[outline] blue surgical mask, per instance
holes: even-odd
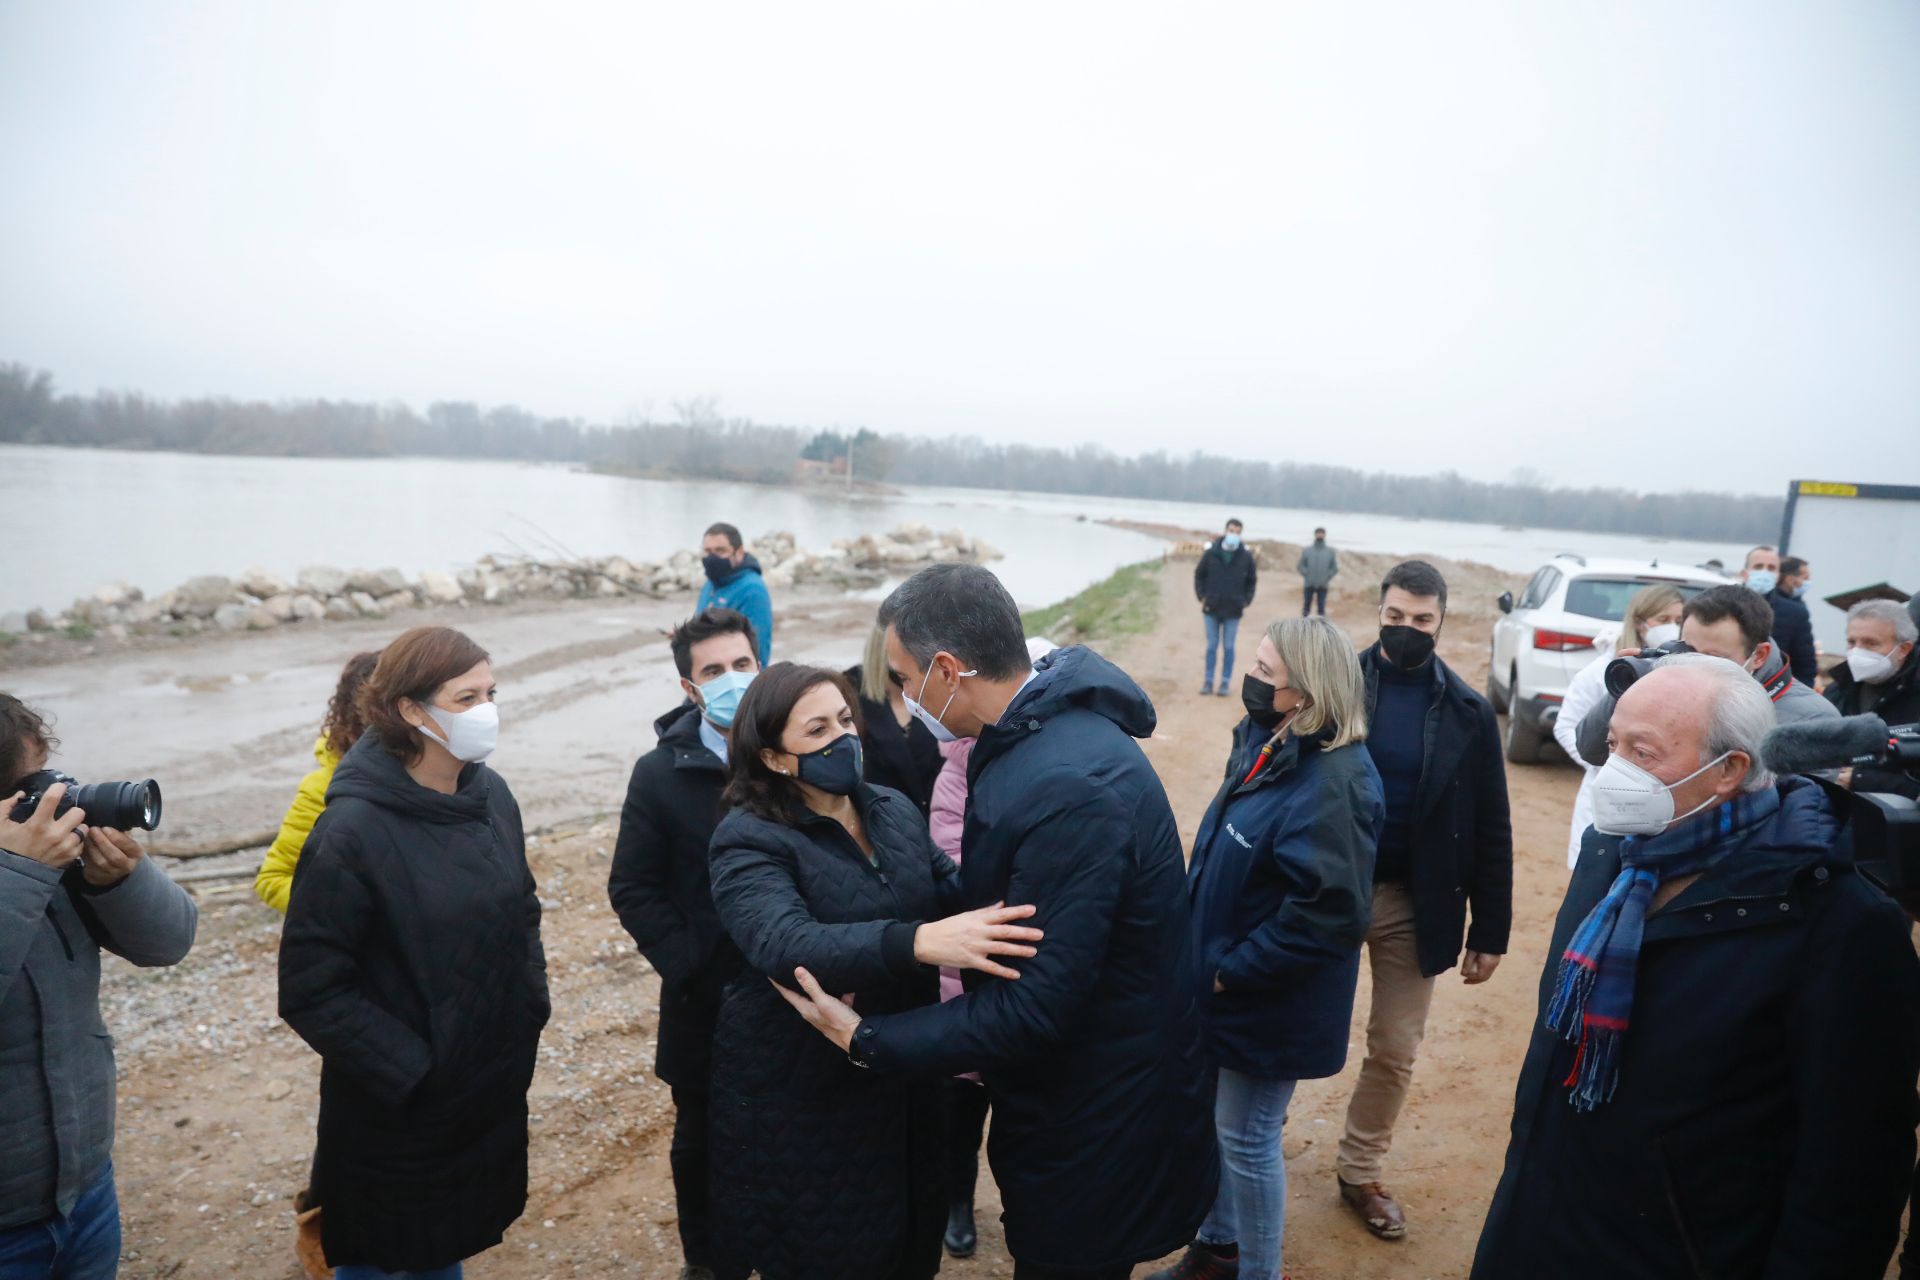
[[[1221,544],[1224,549],[1231,552],[1237,550],[1241,545],[1242,540],[1240,535],[1235,533],[1225,533],[1221,540]]]
[[[723,730],[730,728],[743,694],[758,673],[754,671],[729,671],[697,687],[702,701],[702,713],[711,724]]]
[[[1746,585],[1753,590],[1764,595],[1772,591],[1777,583],[1777,575],[1774,571],[1761,569],[1750,571],[1747,578]]]

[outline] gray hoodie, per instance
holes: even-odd
[[[1773,697],[1777,725],[1839,716],[1838,710],[1813,688],[1792,679],[1779,644],[1774,644],[1768,658],[1753,676]],[[1576,734],[1576,744],[1583,761],[1596,767],[1604,766],[1608,758],[1607,734],[1616,699],[1609,695],[1601,698],[1582,719]]]
[[[111,1038],[101,1016],[98,997],[101,946],[140,966],[172,965],[185,957],[195,937],[198,910],[187,893],[145,858],[127,878],[103,891],[92,890],[77,870],[63,871],[0,849],[0,1154],[0,1231],[68,1212],[110,1158],[114,1131],[115,1070]]]

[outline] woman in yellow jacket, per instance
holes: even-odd
[[[287,909],[296,864],[309,833],[325,807],[326,792],[337,763],[365,729],[355,704],[361,685],[372,672],[379,656],[377,652],[362,652],[350,659],[343,669],[313,749],[317,767],[305,776],[284,818],[279,833],[266,854],[255,881],[255,894],[265,903],[284,914]]]

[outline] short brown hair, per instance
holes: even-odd
[[[26,767],[29,756],[34,750],[50,752],[58,747],[58,741],[52,734],[46,721],[39,713],[13,695],[0,692],[0,798],[11,795],[28,772]]]
[[[354,655],[343,667],[334,692],[329,701],[322,729],[327,750],[336,756],[343,756],[365,730],[366,722],[358,707],[358,693],[374,670],[380,656],[378,651],[366,651]]]
[[[722,798],[725,806],[742,809],[773,822],[791,824],[801,801],[795,780],[770,770],[760,756],[761,749],[783,750],[779,741],[796,704],[811,688],[830,683],[840,690],[854,716],[855,732],[864,732],[860,704],[854,689],[842,674],[829,669],[781,661],[761,671],[743,694],[732,724],[728,782]]]
[[[417,759],[424,747],[418,731],[403,718],[397,704],[404,698],[426,706],[441,686],[490,658],[488,653],[462,632],[444,626],[412,627],[388,644],[381,652],[373,671],[361,688],[357,703],[363,723],[376,732],[383,747],[407,763]]]

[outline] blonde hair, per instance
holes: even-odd
[[[1283,619],[1271,625],[1266,633],[1288,674],[1289,684],[1308,700],[1289,725],[1294,734],[1304,736],[1332,730],[1325,750],[1362,742],[1367,738],[1366,695],[1364,681],[1354,647],[1343,631],[1323,617]]]
[[[1645,587],[1633,596],[1625,613],[1623,629],[1617,648],[1636,648],[1645,646],[1644,627],[1648,620],[1674,604],[1685,604],[1685,598],[1677,588],[1663,583]]]
[[[866,700],[885,705],[889,700],[889,671],[885,643],[886,629],[877,623],[873,628],[868,639],[862,663],[859,695]]]

